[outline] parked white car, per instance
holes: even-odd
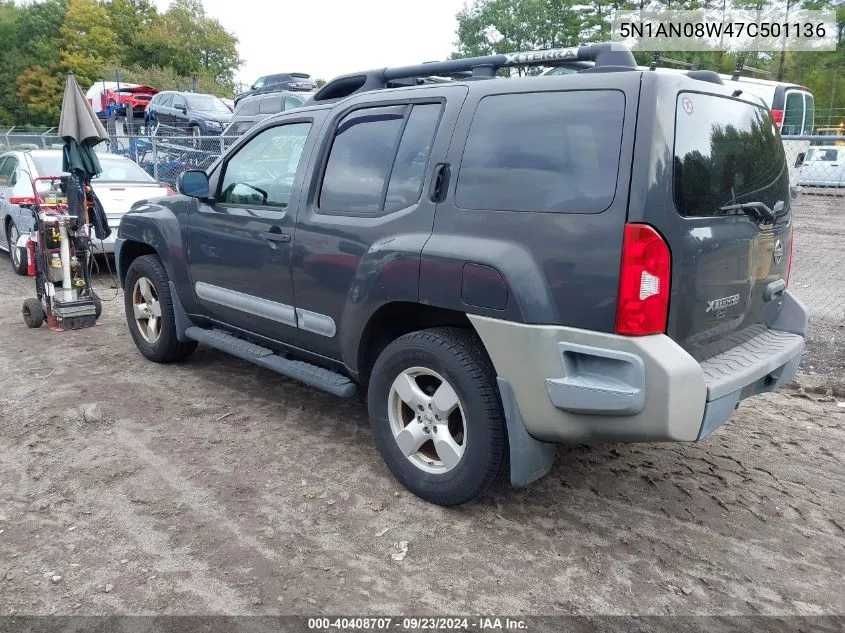
[[[798,184],[802,186],[826,186],[838,187],[845,186],[845,147],[832,146],[814,146],[809,149],[799,172]]]
[[[14,247],[20,235],[29,232],[33,226],[32,207],[34,199],[32,179],[39,177],[67,175],[62,170],[62,150],[28,150],[24,151],[12,151],[0,154],[0,248],[9,252],[13,269],[19,274],[26,275],[26,258],[23,249]],[[92,251],[96,253],[114,253],[114,240],[121,217],[138,200],[175,194],[170,188],[156,181],[138,165],[126,157],[115,155],[97,153],[103,172],[92,181],[94,191],[101,202],[106,213],[112,232],[104,241],[92,239]]]

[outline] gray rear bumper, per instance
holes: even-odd
[[[700,364],[667,335],[629,337],[557,326],[527,325],[472,315],[467,315],[479,334],[502,382],[509,385],[502,398],[510,417],[517,412],[527,434],[538,443],[537,449],[548,453],[545,443],[610,441],[617,442],[699,441],[726,421],[743,398],[779,388],[795,376],[803,353],[807,316],[804,306],[786,291],[780,318],[769,327],[761,326],[726,344],[725,351]],[[513,424],[509,419],[509,431],[513,433]],[[525,441],[520,450],[525,454]]]

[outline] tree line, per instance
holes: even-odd
[[[794,82],[808,87],[814,93],[817,123],[836,124],[845,118],[845,0],[473,0],[457,14],[458,25],[455,58],[573,46],[610,39],[611,11],[616,10],[721,10],[733,8],[739,10],[777,8],[818,10],[831,9],[836,12],[838,50],[827,52],[746,52],[742,60],[743,66],[760,72],[746,72],[742,74],[768,79]],[[683,64],[696,64],[700,68],[728,74],[733,72],[739,60],[737,54],[725,52],[665,52],[660,55],[673,61],[659,62],[661,66],[684,68]],[[635,57],[640,64],[649,65],[652,61],[652,52],[636,52]]]
[[[98,80],[115,81],[115,69],[120,69],[120,81],[150,85],[159,89],[190,89],[195,76],[198,90],[228,97],[232,97],[235,72],[241,63],[237,48],[238,40],[215,19],[206,14],[200,0],[173,0],[166,12],[160,13],[150,0],[44,0],[17,5],[13,0],[0,0],[0,110],[0,125],[57,125],[66,75],[72,72],[84,92]]]

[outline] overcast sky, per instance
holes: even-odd
[[[202,0],[208,14],[218,19],[224,27],[238,37],[240,56],[245,61],[236,75],[237,79],[249,84],[262,75],[277,72],[307,72],[314,78],[330,79],[346,72],[444,59],[454,50],[457,24],[455,14],[464,6],[464,0],[427,0],[423,2],[409,2],[405,0],[298,0],[294,2],[281,2],[270,0]],[[160,11],[165,11],[169,5],[169,0],[156,0]]]

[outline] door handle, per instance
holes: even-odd
[[[284,233],[277,227],[273,227],[265,232],[264,235],[265,239],[272,242],[288,243],[292,240],[290,234]]]

